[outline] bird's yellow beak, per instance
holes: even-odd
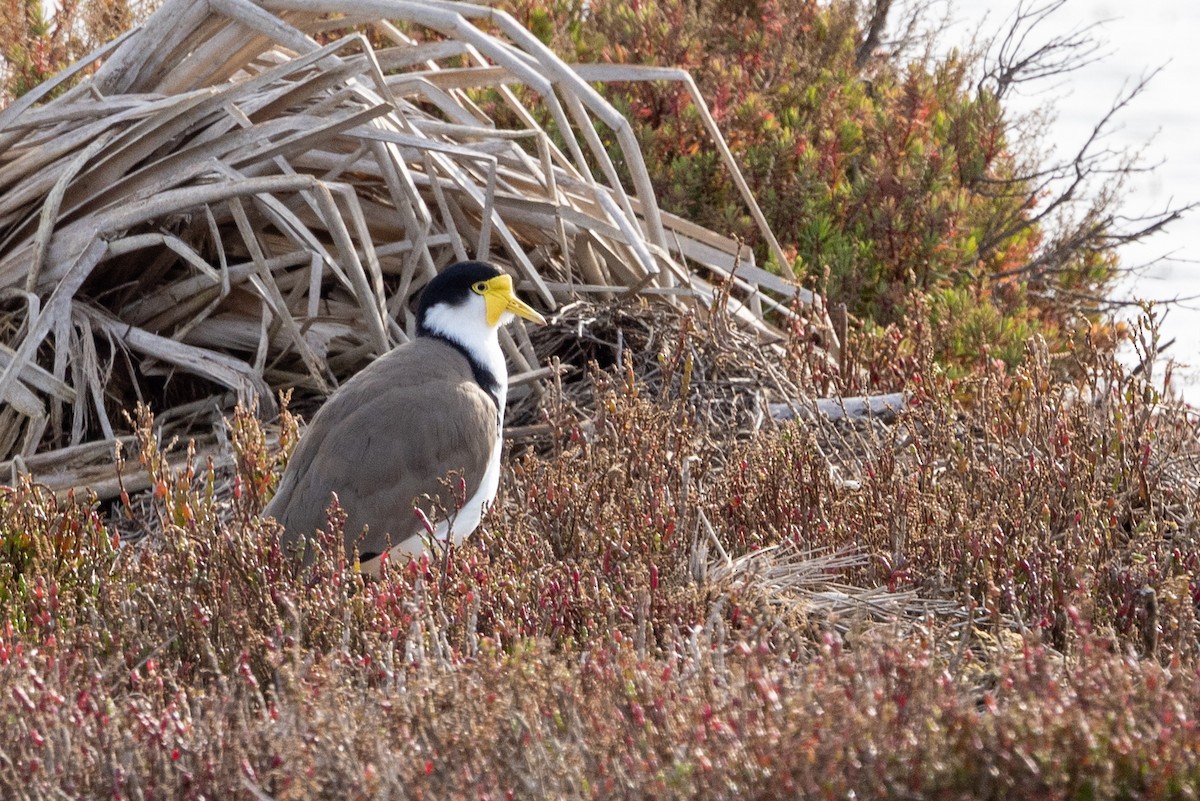
[[[488,325],[496,325],[506,311],[533,322],[540,324],[546,324],[544,317],[534,309],[519,299],[514,292],[512,277],[507,274],[502,274],[486,281],[484,290],[482,294],[485,300]]]

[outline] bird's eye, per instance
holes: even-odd
[[[479,294],[483,294],[487,291],[487,286],[486,282],[479,282],[472,286],[472,290]]]

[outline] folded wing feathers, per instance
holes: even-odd
[[[294,548],[326,524],[326,510],[335,491],[347,516],[345,532],[348,547],[357,543],[359,552],[381,552],[389,541],[394,545],[421,531],[412,507],[423,495],[441,496],[445,507],[452,510],[454,502],[441,482],[451,471],[462,471],[468,498],[478,489],[497,436],[495,402],[475,383],[468,361],[452,347],[434,340],[418,339],[385,355],[353,378],[316,415],[292,457],[279,488],[264,514],[273,515],[285,528],[284,547]],[[369,536],[360,542],[363,526],[369,526]]]

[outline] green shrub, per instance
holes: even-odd
[[[1035,330],[1060,351],[1078,322],[1089,316],[1078,296],[1103,291],[1114,274],[1114,256],[1104,245],[1102,225],[1051,269],[1029,269],[1046,233],[1031,217],[1037,188],[1017,175],[1024,167],[1009,142],[1010,121],[994,95],[974,83],[972,57],[954,51],[940,60],[906,64],[880,57],[858,66],[860,3],[843,0],[824,5],[804,0],[612,2],[556,2],[513,0],[503,5],[570,60],[681,66],[693,74],[768,220],[801,278],[861,319],[886,327],[919,313],[912,300],[926,294],[945,312],[971,298],[968,322],[935,333],[935,352],[944,362],[961,364],[977,357],[986,343],[1010,362],[1019,355],[1018,337]],[[665,209],[753,244],[761,262],[770,260],[765,245],[713,148],[683,86],[663,81],[604,85],[606,96],[633,121],[660,202]]]
[[[4,0],[0,5],[0,108],[71,66],[76,61],[125,31],[155,3],[124,0],[70,0],[56,4],[52,14],[40,0]]]

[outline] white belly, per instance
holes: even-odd
[[[472,533],[478,525],[485,511],[489,508],[497,493],[500,475],[502,447],[502,434],[498,434],[491,459],[478,489],[450,521],[440,521],[435,528],[435,536],[438,540],[445,541],[448,533],[456,547]]]

